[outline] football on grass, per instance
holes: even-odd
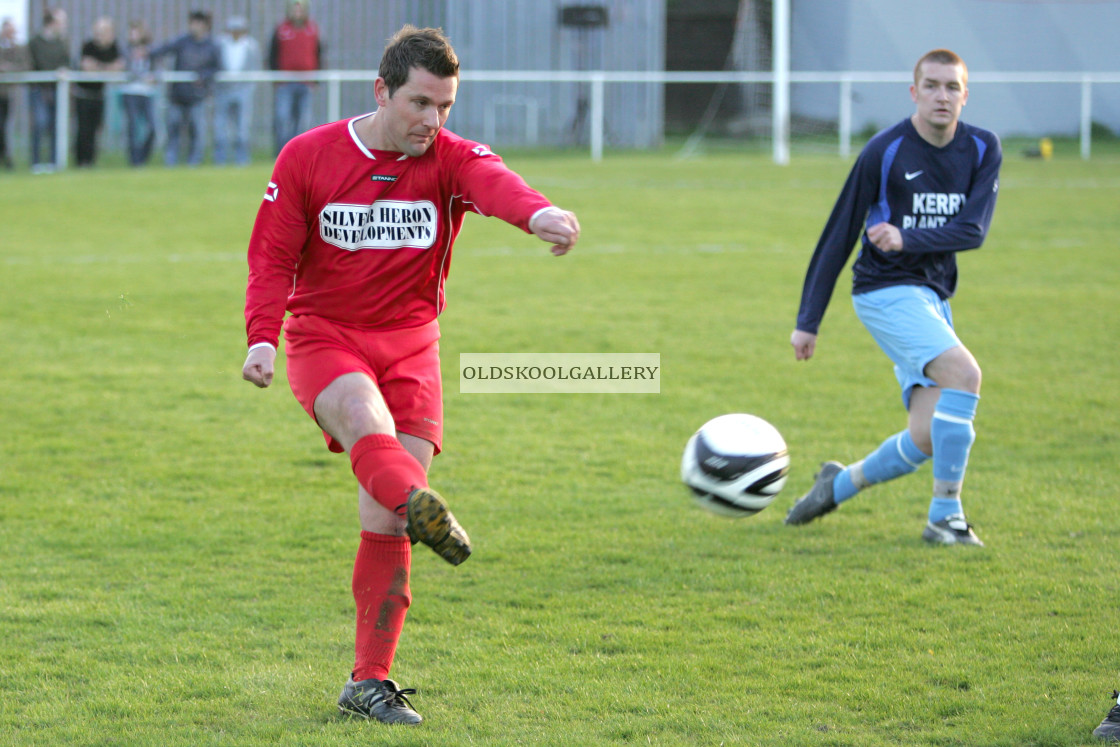
[[[789,470],[790,460],[786,444],[778,430],[767,421],[754,415],[737,413],[719,416],[705,423],[687,442],[682,458],[681,477],[700,505],[711,512],[728,517],[742,517],[754,515],[769,505],[784,487]]]

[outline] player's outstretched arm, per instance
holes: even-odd
[[[562,256],[572,249],[578,240],[580,232],[579,223],[574,213],[557,208],[552,208],[539,213],[531,220],[529,228],[531,232],[543,241],[553,244],[551,251],[555,256]]]
[[[815,346],[817,335],[806,331],[795,329],[791,336],[790,342],[795,352],[796,360],[807,360],[812,357],[815,350]]]
[[[242,372],[243,378],[261,388],[266,388],[271,384],[274,374],[274,367],[277,351],[269,345],[261,345],[250,350],[244,363]]]

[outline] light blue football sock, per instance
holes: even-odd
[[[930,457],[922,452],[914,443],[908,430],[904,430],[889,437],[874,451],[861,461],[848,466],[834,478],[833,486],[834,500],[838,503],[845,501],[864,488],[914,472]]]
[[[971,447],[975,439],[973,424],[979,400],[979,395],[959,390],[942,389],[931,423],[931,439],[934,451],[933,463],[934,488],[929,511],[930,522],[939,521],[954,513],[963,513],[960,495]]]
[[[851,476],[851,465],[836,475],[833,481],[833,501],[838,504],[849,499],[860,491],[854,486]]]
[[[954,514],[959,514],[963,515],[963,507],[960,499],[936,498],[931,499],[929,510],[929,521],[932,523],[942,520]]]
[[[931,457],[923,452],[915,445],[908,428],[886,439],[881,446],[863,461],[863,474],[868,484],[878,484],[916,471],[916,470]]]

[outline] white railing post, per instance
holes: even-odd
[[[340,120],[342,118],[341,109],[341,80],[338,74],[331,70],[327,83],[328,87],[328,116],[326,121],[333,122]]]
[[[775,0],[773,4],[772,34],[773,38],[772,66],[774,75],[772,99],[773,159],[776,164],[788,165],[790,157],[790,0]]]
[[[54,142],[54,165],[57,170],[64,170],[67,166],[68,161],[70,108],[70,82],[65,72],[59,74],[55,89],[55,120],[54,129],[55,133]]]
[[[1081,86],[1080,142],[1080,152],[1082,160],[1089,160],[1091,148],[1092,116],[1092,83],[1090,78],[1087,76],[1082,79]]]
[[[605,77],[601,72],[591,73],[591,100],[590,109],[591,131],[591,157],[594,162],[602,161],[603,152],[605,108],[604,100]]]

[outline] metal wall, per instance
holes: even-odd
[[[890,0],[797,0],[792,7],[792,52],[794,70],[910,72],[919,56],[934,48],[947,47],[961,55],[970,69],[970,98],[961,118],[1004,135],[1038,135],[1077,134],[1079,125],[1080,91],[1078,84],[989,85],[976,81],[985,73],[1060,71],[1073,72],[1117,72],[1120,68],[1115,42],[1120,31],[1120,2],[1056,0],[945,0],[936,6]],[[886,127],[913,112],[906,84],[860,84],[852,86],[852,109],[855,129]],[[793,88],[792,105],[795,113],[826,119],[834,119],[838,107],[836,86],[804,85]],[[1120,133],[1120,85],[1101,85],[1093,87],[1093,119]]]
[[[606,26],[582,27],[561,24],[562,8],[573,4],[562,0],[490,0],[486,2],[456,2],[448,1],[446,26],[466,70],[664,70],[665,48],[665,0],[602,0],[598,4],[606,10]],[[585,83],[494,83],[464,82],[451,125],[452,129],[473,133],[481,121],[483,134],[499,144],[531,144],[534,111],[541,142],[556,145],[585,145],[589,136],[589,90]],[[608,84],[605,97],[605,139],[608,146],[651,147],[661,144],[663,129],[663,86],[640,84]]]
[[[553,0],[311,0],[312,16],[321,28],[327,69],[376,70],[386,39],[404,24],[443,27],[455,45],[464,70],[664,70],[664,0],[601,0],[609,19],[607,26],[590,30],[561,25],[561,8],[572,3]],[[488,141],[494,147],[533,145],[561,146],[588,142],[585,86],[568,83],[493,83],[464,81],[449,127],[468,138]],[[141,19],[149,25],[157,43],[185,32],[189,13],[198,8],[213,14],[215,34],[221,32],[229,16],[240,15],[249,19],[250,34],[260,42],[265,56],[274,27],[284,16],[285,0],[29,0],[29,36],[39,31],[44,7],[60,7],[68,12],[71,50],[75,61],[95,19],[105,15],[115,20],[122,43],[130,20]],[[650,147],[661,143],[663,98],[660,85],[610,84],[606,91],[607,145],[625,147]],[[271,85],[260,84],[255,104],[254,147],[267,150],[271,143]],[[344,116],[373,110],[372,82],[343,83],[340,108]],[[123,138],[120,108],[109,106],[102,149],[119,148]],[[16,149],[25,141],[27,115],[21,102],[12,113]],[[327,87],[319,86],[313,105],[314,124],[327,120]]]

